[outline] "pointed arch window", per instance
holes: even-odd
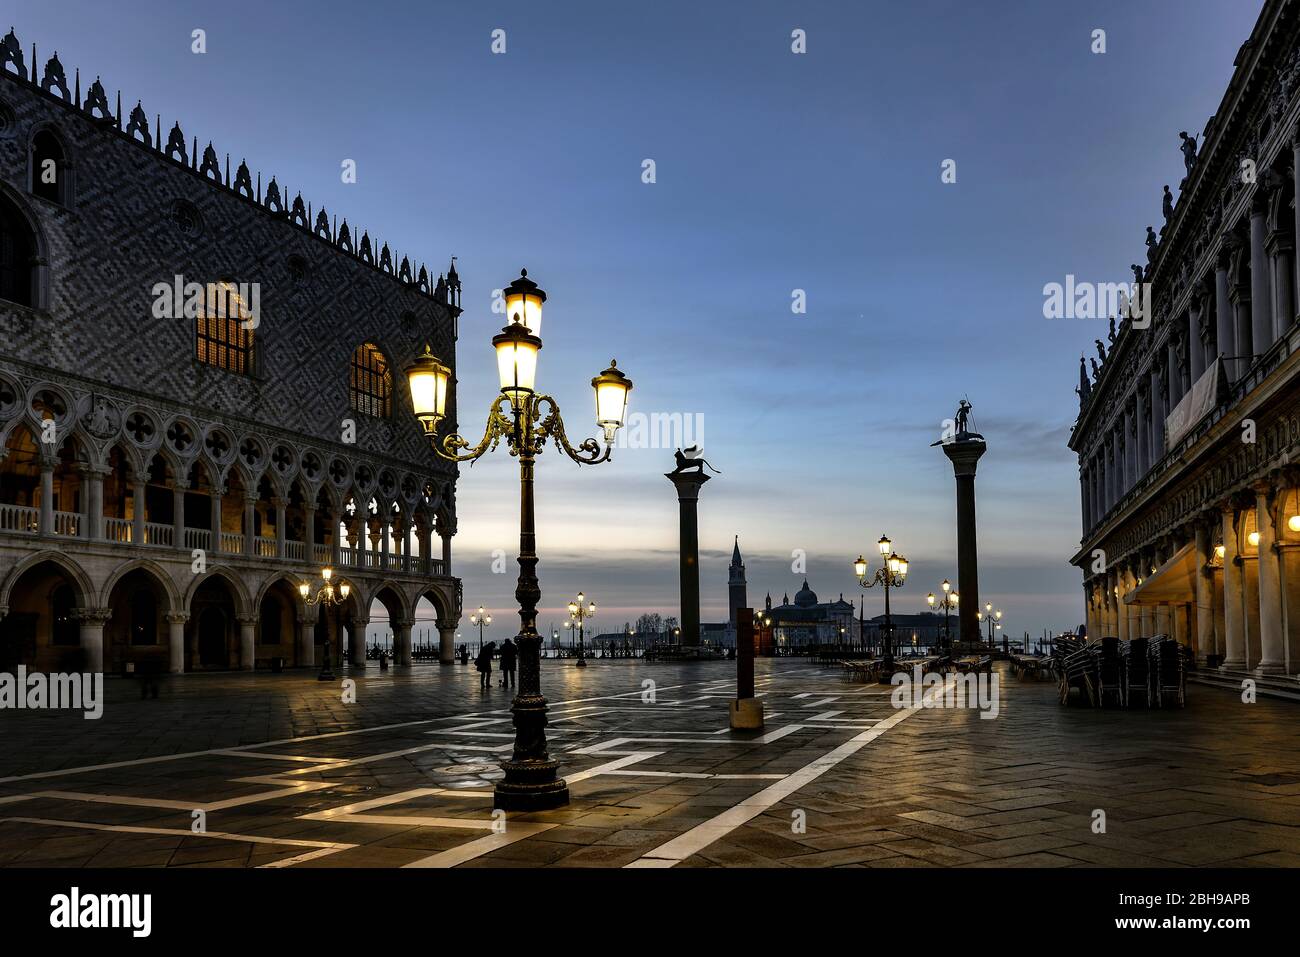
[[[64,206],[69,205],[68,174],[66,153],[58,138],[48,130],[41,130],[33,137],[31,149],[31,194]]]
[[[23,306],[34,306],[32,275],[36,249],[34,236],[18,209],[4,197],[0,196],[0,298]]]
[[[384,418],[391,417],[392,376],[390,367],[383,353],[373,343],[365,343],[354,350],[350,375],[350,407],[363,414]]]
[[[253,371],[254,349],[254,320],[248,306],[243,300],[236,285],[231,282],[209,284],[196,321],[196,355],[200,362],[233,372],[252,375]]]

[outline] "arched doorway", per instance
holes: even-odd
[[[0,670],[14,672],[19,664],[32,670],[70,672],[86,671],[85,656],[81,650],[80,626],[76,610],[88,604],[74,575],[57,561],[41,561],[25,570],[12,586],[9,596],[9,612],[0,622]]]
[[[105,627],[105,671],[126,671],[129,664],[137,672],[145,665],[156,668],[156,673],[166,672],[169,664],[168,628],[165,619],[170,603],[166,589],[153,572],[142,568],[136,568],[123,575],[114,585],[107,599],[112,615]]]
[[[187,654],[186,670],[223,670],[237,667],[239,659],[239,629],[236,597],[231,585],[221,574],[215,574],[203,581],[195,591],[190,603],[190,620],[187,626]]]
[[[268,587],[262,597],[258,611],[258,629],[255,659],[269,663],[273,658],[281,658],[287,663],[302,665],[311,664],[300,647],[298,617],[300,600],[295,593],[292,584],[286,579],[279,579]]]

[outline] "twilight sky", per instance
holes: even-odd
[[[806,552],[808,581],[823,599],[859,595],[850,562],[887,531],[912,567],[894,609],[915,612],[945,576],[956,582],[953,477],[943,453],[929,447],[964,393],[973,404],[972,424],[990,443],[978,477],[981,595],[1003,609],[1008,634],[1074,627],[1084,618],[1079,574],[1066,563],[1080,539],[1077,464],[1067,447],[1079,355],[1105,334],[1105,322],[1042,318],[1044,283],[1128,281],[1148,223],[1159,227],[1161,185],[1181,179],[1178,130],[1199,134],[1220,98],[1261,5],[1255,0],[792,2],[416,2],[115,0],[17,0],[9,19],[42,64],[52,51],[115,94],[215,145],[436,270],[456,254],[465,292],[458,360],[462,430],[476,440],[494,386],[492,293],[524,267],[549,292],[539,384],[562,403],[572,439],[592,431],[591,378],[614,356],[634,382],[632,413],[680,413],[698,423],[706,457],[722,471],[701,493],[701,586],[705,621],[726,618],[726,567],[735,533],[746,557],[751,605],[799,589],[793,553]],[[563,604],[581,588],[600,605],[596,630],[616,630],[645,610],[677,615],[676,518],[671,449],[620,448],[609,465],[580,469],[550,450],[538,464],[541,630],[561,623]],[[487,605],[498,641],[512,628],[517,521],[516,462],[502,451],[461,472],[455,572],[464,578],[466,610]],[[205,29],[208,53],[191,53],[191,31]],[[791,53],[793,29],[807,31],[807,53]],[[506,30],[506,54],[491,53],[491,31]],[[343,160],[356,160],[357,183],[341,183]],[[807,314],[791,312],[794,289],[806,290]],[[956,183],[940,182],[945,159],[957,161]],[[657,182],[642,183],[642,160],[654,159]],[[1106,30],[1106,53],[1090,52],[1096,28]],[[867,616],[882,612],[879,589],[868,592]],[[495,549],[506,552],[505,574],[492,573]]]

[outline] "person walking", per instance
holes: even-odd
[[[480,675],[480,690],[490,690],[491,682],[492,660],[495,642],[488,642],[481,650],[475,662]]]
[[[502,674],[501,687],[514,687],[517,655],[517,648],[508,637],[501,647],[501,658],[500,665]]]

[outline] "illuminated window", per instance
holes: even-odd
[[[236,373],[251,374],[253,370],[254,326],[253,319],[233,283],[217,283],[208,285],[204,306],[197,319],[196,355],[200,362]]]
[[[350,379],[350,407],[364,414],[386,418],[391,415],[392,376],[386,358],[374,344],[366,343],[357,348],[353,354]]]

